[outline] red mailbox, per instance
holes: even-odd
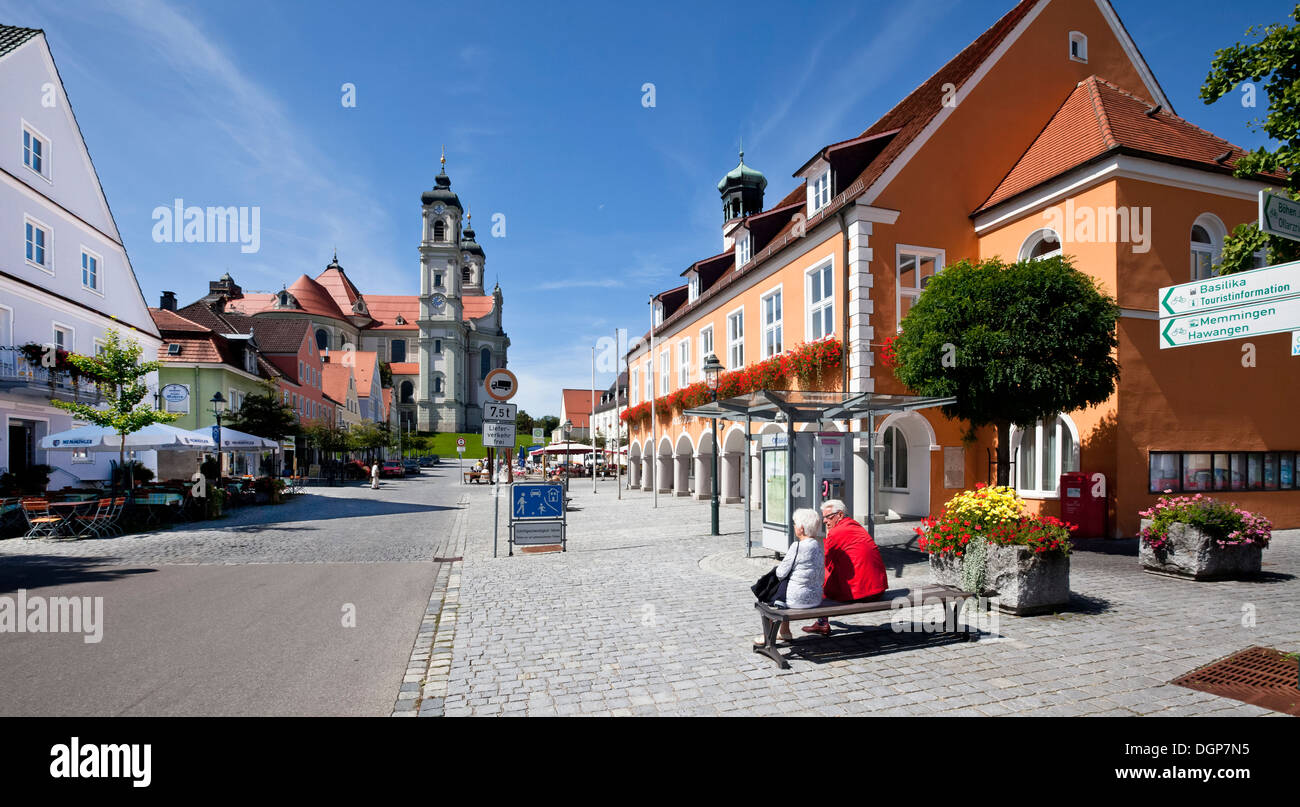
[[[1061,517],[1066,522],[1077,525],[1078,529],[1073,534],[1073,538],[1109,538],[1108,521],[1108,494],[1107,481],[1103,474],[1082,472],[1068,472],[1061,475],[1059,488]]]

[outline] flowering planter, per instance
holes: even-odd
[[[1168,527],[1166,543],[1155,549],[1145,540],[1139,542],[1141,567],[1147,572],[1195,580],[1214,580],[1235,579],[1257,575],[1261,568],[1263,547],[1258,543],[1221,546],[1211,537],[1196,527],[1177,521]],[[1141,524],[1143,531],[1152,525],[1152,520],[1143,518]]]
[[[1024,546],[988,545],[986,553],[983,585],[978,593],[995,599],[1000,612],[1023,616],[1056,612],[1069,603],[1069,556],[1062,552],[1036,552]],[[965,558],[932,554],[929,559],[931,576],[934,583],[969,590],[962,581]]]

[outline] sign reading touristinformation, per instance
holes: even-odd
[[[516,444],[516,424],[512,422],[503,422],[485,421],[483,425],[483,443],[484,447],[514,448]]]
[[[1259,336],[1268,334],[1294,331],[1300,328],[1300,296],[1270,302],[1260,303],[1169,318],[1160,320],[1160,345],[1162,349]]]
[[[499,368],[490,371],[484,379],[484,388],[488,396],[497,401],[506,401],[514,396],[518,388],[518,382],[516,376],[511,372],[503,368]]]
[[[1300,296],[1300,261],[1231,274],[1218,276],[1162,288],[1158,291],[1158,307],[1160,318],[1166,318],[1198,312]]]
[[[1259,193],[1259,226],[1262,231],[1277,236],[1300,241],[1300,204],[1284,195],[1262,190]]]

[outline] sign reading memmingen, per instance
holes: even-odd
[[[1294,240],[1300,240],[1300,204],[1286,196],[1261,190],[1259,194],[1259,226],[1262,231],[1278,236]]]
[[[1300,296],[1275,301],[1202,312],[1160,320],[1160,345],[1162,349],[1259,336],[1268,334],[1293,331],[1300,328]]]
[[[484,421],[483,426],[483,445],[487,447],[501,447],[514,449],[516,443],[516,424],[512,422],[506,422]]]
[[[1212,277],[1197,281],[1161,288],[1158,293],[1158,307],[1160,318],[1165,318],[1204,311],[1286,298],[1300,295],[1300,261],[1232,274]]]
[[[560,483],[530,484],[519,483],[512,486],[511,518],[515,520],[530,519],[558,519],[565,517],[563,487]]]

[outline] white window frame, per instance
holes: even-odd
[[[752,258],[752,241],[750,236],[747,232],[744,236],[737,241],[736,256],[736,264],[738,268],[747,264]]]
[[[8,314],[8,327],[0,330],[0,345],[9,346],[14,346],[13,335],[15,316],[13,308],[6,305],[0,304],[0,311]],[[16,351],[0,351],[0,368],[10,373],[15,372],[17,366]]]
[[[629,406],[634,406],[638,404],[638,396],[640,376],[640,372],[634,372],[630,374]]]
[[[690,385],[691,371],[691,340],[688,338],[681,340],[678,344],[678,353],[679,365],[678,369],[679,383],[679,388],[684,388]]]
[[[68,335],[67,343],[61,349],[70,352],[75,352],[75,327],[56,321],[52,321],[52,335],[51,344],[58,346],[57,333],[61,330],[66,331]]]
[[[27,133],[32,137],[41,141],[42,145],[42,152],[40,156],[41,164],[41,170],[36,170],[29,165],[27,159],[27,148],[22,142],[22,138],[20,133],[20,148],[23,152],[22,163],[27,170],[52,184],[51,158],[52,144],[51,139],[38,129],[24,119],[21,122],[21,131]]]
[[[1054,238],[1058,248],[1032,259],[1041,260],[1061,255],[1063,244],[1060,234],[1051,228],[1039,228],[1030,233],[1022,243],[1018,256],[1019,260],[1030,260],[1032,253],[1049,233]]]
[[[831,199],[831,170],[828,165],[823,171],[808,179],[808,200],[809,214],[815,214],[827,206]]]
[[[783,283],[760,295],[759,306],[761,345],[761,355],[764,360],[784,352],[784,335],[783,324],[784,306]],[[777,306],[780,312],[772,324],[767,322],[767,301],[774,297],[778,297]],[[775,332],[777,345],[780,349],[769,353],[769,343],[768,334]]]
[[[657,326],[662,324],[664,319],[664,308],[661,301],[656,300],[653,304],[653,317],[654,325]]]
[[[880,443],[882,447],[881,459],[879,463],[881,470],[881,476],[880,489],[884,491],[903,493],[910,493],[911,468],[907,467],[908,485],[901,487],[891,483],[897,482],[899,459],[899,445],[896,436],[892,446],[887,447],[893,449],[894,454],[887,465],[884,459],[884,451],[887,446],[885,438],[891,429],[898,436],[902,437],[903,443],[902,458],[905,465],[907,465],[910,446],[906,433],[896,424],[890,424],[881,432]],[[889,471],[887,476],[885,470]]]
[[[1087,36],[1081,32],[1077,31],[1070,31],[1068,38],[1068,55],[1070,60],[1086,64],[1088,62],[1087,45]],[[1078,45],[1078,51],[1077,56],[1075,46],[1076,42]]]
[[[700,279],[697,273],[692,273],[688,278],[688,303],[692,303],[700,296]]]
[[[805,274],[805,341],[817,341],[835,334],[834,320],[835,300],[835,282],[834,261],[832,257],[807,270]],[[812,300],[812,286],[814,275],[820,282],[824,272],[829,272],[831,280],[831,293],[814,304]],[[823,310],[823,333],[819,335],[813,333],[812,329],[813,315],[816,310]]]
[[[732,370],[744,368],[744,320],[745,316],[744,307],[742,306],[729,312],[726,317],[727,339],[727,367]],[[739,314],[739,336],[733,336],[732,322]]]
[[[653,360],[648,360],[645,365],[645,380],[646,400],[652,400],[657,394],[655,387],[655,381],[653,371]]]
[[[709,324],[699,330],[698,335],[699,343],[698,358],[700,369],[700,378],[704,380],[703,369],[708,354],[716,354],[715,341],[715,334],[713,325]],[[705,336],[707,333],[707,347]]]
[[[104,263],[103,256],[82,244],[80,248],[81,258],[81,280],[82,288],[100,296],[104,296],[103,283],[103,271]],[[87,257],[95,262],[95,285],[87,285],[85,281],[86,269],[84,265]]]
[[[1196,218],[1188,230],[1189,246],[1189,275],[1191,280],[1200,280],[1215,276],[1215,265],[1220,262],[1223,244],[1227,234],[1226,226],[1216,215],[1209,213],[1203,213]],[[1194,258],[1197,253],[1208,254],[1210,261],[1209,274],[1204,278],[1196,275]],[[1191,241],[1191,230],[1197,226],[1203,227],[1210,239],[1209,245]]]
[[[660,382],[662,387],[660,394],[665,395],[668,393],[671,382],[671,350],[666,348],[661,350]]]
[[[919,261],[916,268],[917,288],[904,290],[901,284],[901,270],[902,258],[904,254],[913,255],[919,258],[933,258],[935,262],[935,277],[942,271],[946,263],[945,251],[942,249],[900,244],[896,246],[895,261],[896,315],[896,331],[901,334],[901,321],[903,317],[901,301],[905,297],[913,299],[913,306],[922,292]]]
[[[30,215],[25,214],[24,219],[22,243],[26,264],[42,270],[51,275],[55,274],[53,266],[53,228],[44,222]],[[26,229],[29,224],[44,233],[44,254],[45,260],[44,265],[26,257],[27,236]]]
[[[1059,499],[1059,490],[1046,490],[1020,486],[1021,476],[1023,469],[1020,464],[1019,455],[1023,438],[1030,431],[1013,425],[1010,431],[1011,455],[1015,463],[1011,485],[1023,498],[1046,499]],[[1080,468],[1080,445],[1078,429],[1068,415],[1062,414],[1050,419],[1058,430],[1055,436],[1057,448],[1055,462],[1051,479],[1059,482],[1059,478],[1065,466],[1065,453],[1060,450],[1062,430],[1067,430],[1071,437],[1071,465],[1075,468]],[[1043,440],[1044,424],[1040,419],[1034,426],[1035,453],[1033,475],[1032,479],[1036,485],[1041,485],[1043,470],[1044,444]]]

